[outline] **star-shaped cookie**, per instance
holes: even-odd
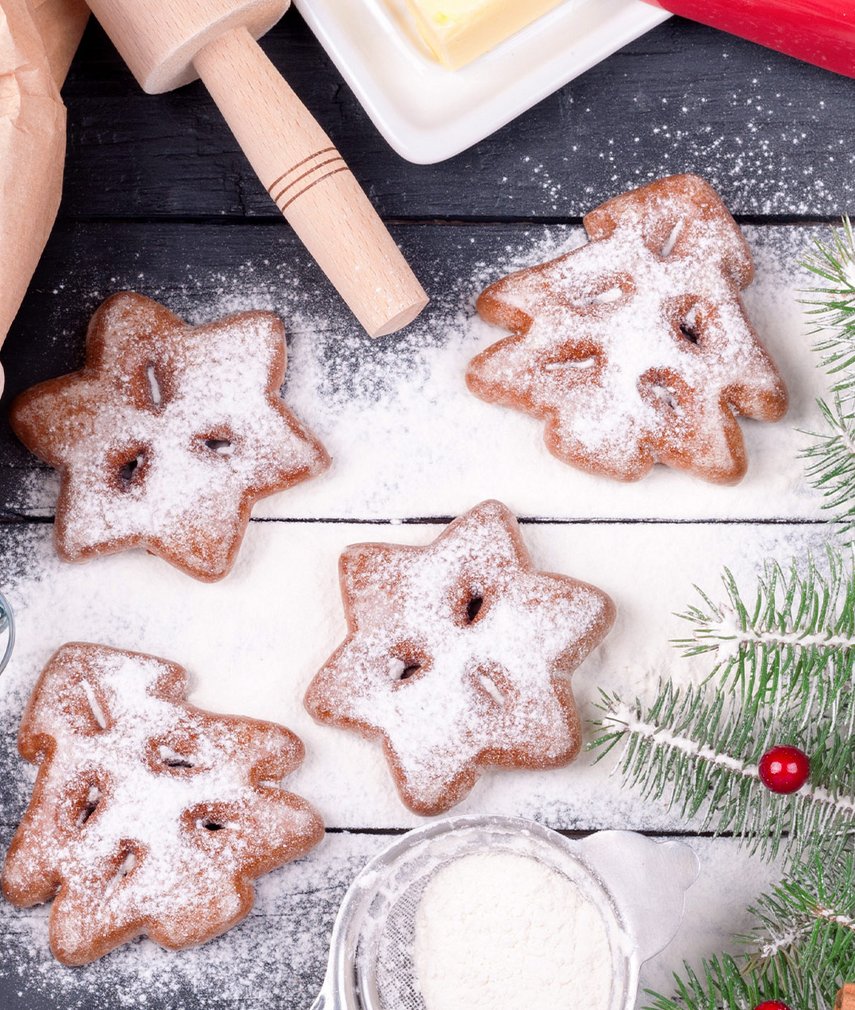
[[[522,541],[515,518],[501,502],[486,501],[456,520],[431,544],[421,547],[365,543],[349,547],[340,559],[341,586],[349,632],[346,639],[312,681],[305,698],[307,709],[317,720],[381,739],[402,799],[414,812],[431,816],[447,810],[467,794],[485,767],[542,769],[564,765],[575,757],[580,747],[580,725],[568,677],[606,634],[614,619],[613,602],[599,589],[565,576],[537,571]]]
[[[279,395],[286,364],[284,329],[278,317],[268,312],[244,312],[204,326],[189,326],[159,303],[135,293],[125,292],[111,297],[96,312],[88,330],[84,369],[40,384],[19,395],[11,410],[12,427],[25,446],[61,473],[55,532],[57,551],[65,560],[78,561],[141,546],[197,578],[213,582],[231,569],[246,529],[254,501],[321,473],[330,463],[323,446],[287,411]]]

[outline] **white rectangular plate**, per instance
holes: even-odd
[[[451,71],[436,63],[407,32],[394,8],[404,0],[294,0],[302,14],[383,136],[400,155],[412,162],[426,164],[442,161],[473,145],[626,44],[665,20],[669,14],[638,0],[568,0],[488,54],[461,70]]]

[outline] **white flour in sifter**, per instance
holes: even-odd
[[[444,866],[428,884],[416,914],[414,960],[417,981],[427,1010],[529,1010],[533,1007],[609,1010],[612,989],[613,961],[608,930],[601,910],[566,876],[535,859],[510,853],[488,852],[469,855]]]

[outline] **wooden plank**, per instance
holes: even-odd
[[[28,786],[13,752],[12,738],[34,679],[56,647],[69,640],[93,641],[148,652],[181,663],[192,673],[195,699],[202,707],[271,719],[289,726],[306,742],[308,758],[293,778],[294,789],[315,801],[329,826],[350,829],[402,827],[420,822],[399,801],[380,748],[355,734],[315,724],[301,704],[308,682],[345,635],[337,571],[338,557],[348,543],[372,541],[421,544],[434,540],[442,524],[402,525],[273,522],[252,523],[233,574],[217,584],[201,584],[138,550],[77,566],[59,562],[53,551],[50,526],[0,527],[0,556],[4,590],[17,616],[19,643],[0,685],[0,712],[5,740],[0,780],[17,801]],[[828,535],[824,527],[735,525],[613,524],[526,524],[523,534],[539,567],[577,577],[605,589],[617,604],[619,618],[604,644],[587,659],[574,676],[574,690],[583,720],[595,719],[600,690],[651,697],[661,676],[688,682],[702,678],[712,667],[710,656],[682,660],[670,642],[687,634],[688,625],[674,615],[698,600],[695,584],[721,601],[720,573],[727,564],[751,599],[757,571],[767,557],[783,562],[821,552]],[[594,830],[619,824],[649,831],[684,830],[679,814],[640,800],[610,775],[610,764],[584,755],[567,768],[541,772],[487,773],[455,811],[530,816],[557,828]]]
[[[382,139],[295,11],[264,40],[265,48],[333,138],[383,214],[389,217],[518,219],[578,217],[604,198],[670,171],[696,170],[716,184],[733,210],[744,215],[836,215],[853,208],[855,154],[845,140],[855,128],[850,81],[677,18],[630,45],[477,147],[440,166],[412,166],[400,159]],[[275,216],[276,212],[199,84],[157,98],[142,94],[100,31],[92,27],[64,88],[69,108],[70,142],[63,213],[66,217]]]
[[[379,341],[367,339],[286,229],[221,225],[91,223],[61,226],[53,236],[16,325],[3,349],[8,399],[31,384],[80,366],[87,318],[105,295],[129,286],[157,298],[191,320],[202,321],[236,309],[271,308],[283,315],[292,338],[285,400],[324,441],[336,462],[328,475],[258,504],[256,516],[379,519],[454,515],[484,497],[501,497],[521,515],[547,518],[818,519],[820,499],[805,486],[799,451],[808,441],[801,432],[820,426],[815,400],[825,391],[825,376],[816,368],[799,299],[810,278],[797,265],[817,234],[831,234],[826,226],[763,226],[746,228],[758,264],[758,279],[746,294],[747,305],[761,336],[780,365],[791,391],[791,412],[780,424],[742,422],[750,460],[749,474],[738,487],[715,487],[662,467],[640,483],[626,485],[577,472],[549,455],[542,443],[542,425],[518,413],[480,402],[464,388],[466,362],[503,333],[473,318],[473,298],[490,280],[522,265],[546,259],[581,239],[580,229],[538,225],[400,226],[395,232],[433,298],[433,304],[405,334]],[[9,513],[50,514],[56,485],[14,439],[4,418],[0,432],[0,504]]]
[[[391,840],[381,835],[328,835],[324,843],[304,860],[264,877],[258,886],[256,906],[249,918],[230,932],[198,949],[169,954],[146,941],[124,948],[83,969],[67,970],[51,959],[46,947],[47,907],[20,912],[0,901],[0,928],[5,938],[0,963],[0,1000],[5,1010],[109,1010],[144,1007],[148,1010],[189,1010],[201,1005],[210,1010],[267,1010],[271,1005],[284,1010],[306,1010],[322,983],[332,923],[347,886],[362,866]],[[672,973],[686,959],[696,964],[700,958],[732,944],[731,935],[747,926],[745,907],[772,879],[772,871],[748,857],[729,839],[686,838],[701,859],[702,875],[689,892],[683,929],[668,950],[646,965],[640,984],[668,991]],[[0,840],[5,849],[8,830]]]

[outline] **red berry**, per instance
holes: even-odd
[[[770,791],[781,794],[787,794],[795,792],[802,788],[808,780],[810,772],[810,759],[804,752],[795,747],[787,745],[777,745],[764,754],[759,763],[759,778]],[[762,1010],[778,1010],[782,1007],[787,1010],[784,1004],[772,1003],[761,1004]]]
[[[789,1006],[781,1001],[777,1000],[768,1000],[770,1001],[765,1001],[757,1005],[753,1010],[790,1010]]]

